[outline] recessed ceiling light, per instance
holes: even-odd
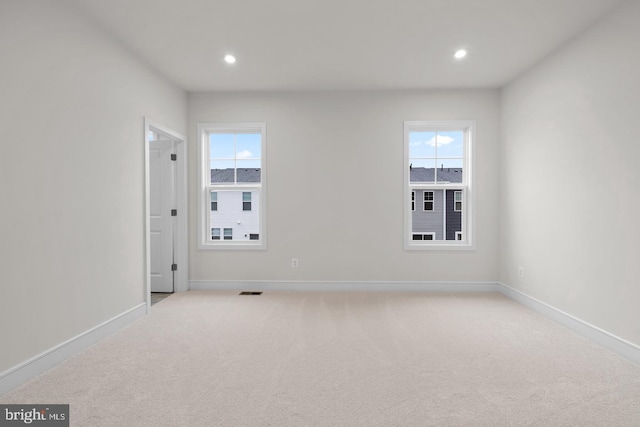
[[[229,64],[234,64],[236,61],[236,57],[230,54],[226,54],[228,55],[225,55],[224,60]]]
[[[467,53],[468,52],[464,49],[460,49],[455,52],[454,57],[457,59],[461,59],[465,57],[466,57]]]

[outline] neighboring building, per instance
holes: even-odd
[[[411,230],[413,240],[462,240],[462,190],[450,189],[437,189],[416,189],[411,192],[412,223]],[[428,184],[435,183],[434,177],[437,177],[438,183],[462,183],[462,168],[435,168],[411,167],[410,172],[410,179],[412,183],[421,183]]]
[[[210,198],[210,214],[211,240],[259,240],[259,220],[260,216],[259,207],[259,191],[249,191],[220,189],[220,191],[212,191]],[[237,169],[237,183],[251,183],[260,182],[260,176],[261,172],[259,168]],[[234,169],[211,169],[211,181],[215,184],[234,183]]]

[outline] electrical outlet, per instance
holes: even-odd
[[[299,266],[299,259],[297,258],[292,258],[291,261],[291,267],[294,268],[298,268]]]
[[[524,278],[525,274],[524,269],[524,267],[520,266],[518,268],[518,275],[520,278]]]

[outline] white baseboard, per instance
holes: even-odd
[[[505,284],[499,283],[498,289],[500,293],[517,302],[570,329],[588,339],[618,354],[639,365],[640,365],[640,347],[608,332],[586,322],[511,287]]]
[[[0,395],[14,389],[57,365],[67,359],[77,354],[106,337],[123,328],[147,313],[147,303],[142,303],[125,312],[110,319],[18,365],[0,373]]]
[[[499,292],[498,283],[492,282],[399,282],[390,281],[386,282],[354,281],[286,281],[266,280],[244,281],[206,281],[194,280],[189,282],[189,290],[223,290],[246,291],[330,291],[403,292]]]

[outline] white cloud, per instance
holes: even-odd
[[[433,147],[437,145],[438,147],[449,144],[454,141],[454,138],[448,136],[442,135],[437,135],[437,142],[435,136],[425,142],[427,146],[428,145]]]
[[[250,158],[252,157],[252,153],[248,150],[244,150],[237,153],[236,158],[241,159],[245,159]]]

